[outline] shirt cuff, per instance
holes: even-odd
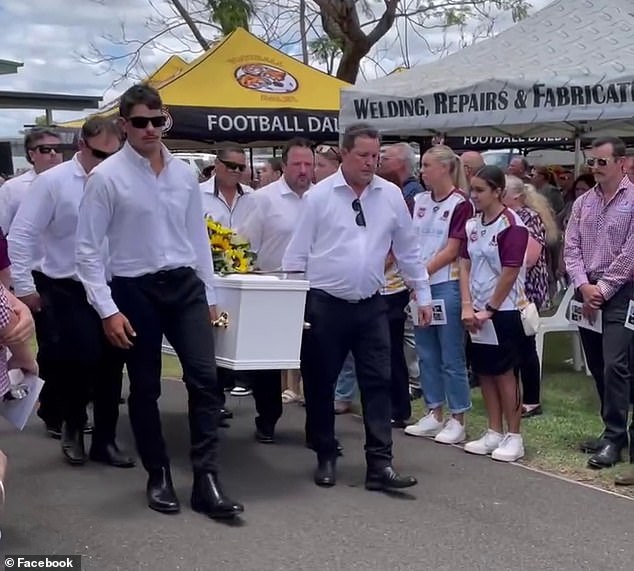
[[[429,287],[425,287],[420,289],[416,289],[415,294],[416,292],[416,301],[418,306],[431,306],[432,300],[431,291]]]
[[[572,276],[572,281],[575,288],[577,289],[584,285],[589,284],[589,281],[585,273],[581,273],[576,275]]]
[[[206,294],[207,301],[209,306],[215,306],[217,302],[216,294],[215,292],[215,288],[212,286],[205,286]]]
[[[99,302],[95,308],[101,318],[102,319],[106,319],[120,312],[117,306],[113,300],[109,298],[109,300],[103,302]]]
[[[597,282],[597,286],[601,294],[605,301],[609,300],[617,292],[613,287],[608,285],[604,280],[600,280]]]

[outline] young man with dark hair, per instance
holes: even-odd
[[[147,85],[134,85],[120,97],[120,114],[127,139],[122,149],[95,169],[89,177],[79,211],[76,249],[78,273],[90,301],[101,317],[104,331],[111,344],[123,351],[130,381],[129,413],[138,451],[148,475],[146,494],[149,507],[164,514],[180,511],[180,504],[173,487],[169,459],[163,437],[158,402],[161,391],[161,348],[163,334],[176,352],[183,368],[183,377],[189,396],[189,423],[191,434],[191,458],[194,474],[191,501],[192,508],[213,518],[232,518],[243,512],[243,506],[229,499],[222,491],[218,477],[217,457],[218,427],[221,404],[216,391],[217,383],[212,320],[217,319],[212,258],[203,216],[200,190],[195,174],[185,163],[173,157],[160,141],[165,121],[159,92]],[[108,267],[113,278],[108,285],[102,249],[107,240],[109,251]]]

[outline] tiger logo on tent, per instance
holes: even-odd
[[[251,63],[239,66],[235,71],[235,77],[238,83],[244,88],[264,93],[274,93],[278,94],[291,93],[297,90],[298,83],[295,77],[282,69],[267,64],[259,63]]]

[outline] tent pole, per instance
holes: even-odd
[[[581,174],[582,160],[583,159],[581,151],[581,133],[578,129],[575,132],[575,139],[574,143],[575,147],[575,166],[574,173],[575,179]]]

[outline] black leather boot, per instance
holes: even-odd
[[[228,498],[224,493],[221,488],[218,476],[214,473],[210,473],[195,474],[191,498],[191,506],[194,511],[204,514],[213,519],[231,519],[243,513],[244,509],[243,505]]]
[[[336,463],[334,459],[328,458],[318,459],[318,465],[314,473],[314,481],[317,486],[324,487],[333,487],[336,483]]]
[[[146,492],[147,496],[148,506],[152,509],[161,513],[171,514],[180,512],[180,505],[173,487],[170,470],[167,466],[159,469],[149,472]]]
[[[64,457],[69,464],[77,466],[85,464],[87,460],[84,444],[84,438],[83,429],[70,428],[66,422],[63,426],[63,430],[61,442],[61,446]]]

